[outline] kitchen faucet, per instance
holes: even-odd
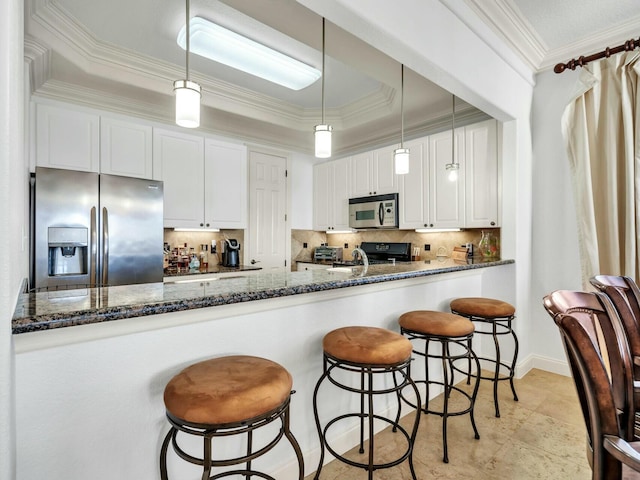
[[[360,257],[362,261],[365,268],[365,269],[368,268],[369,262],[368,263],[368,258],[365,252],[360,248],[355,248],[352,253],[352,255],[354,262],[356,262],[358,258],[359,257]]]

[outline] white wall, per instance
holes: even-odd
[[[11,334],[11,320],[22,279],[26,276],[26,254],[22,244],[27,201],[26,190],[28,174],[24,161],[23,84],[24,80],[23,39],[23,5],[21,0],[9,0],[0,2],[0,89],[0,173],[0,244],[4,253],[0,258],[0,480],[10,480],[15,478],[15,402],[13,342]]]
[[[547,71],[537,76],[537,83],[534,91],[533,114],[533,173],[534,187],[533,206],[532,278],[531,295],[533,303],[531,323],[537,326],[531,331],[533,348],[537,354],[550,360],[565,363],[565,358],[556,327],[541,305],[543,296],[557,289],[582,290],[581,282],[577,227],[574,202],[568,161],[560,126],[561,116],[574,91],[579,72],[568,71],[560,75]]]
[[[315,157],[300,153],[292,153],[291,166],[291,206],[291,229],[313,229],[313,220],[312,216],[313,208],[313,165],[316,161]]]

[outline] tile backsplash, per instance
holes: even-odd
[[[347,260],[352,258],[351,254],[354,248],[362,242],[410,242],[412,246],[420,248],[420,260],[427,260],[435,259],[439,252],[450,256],[454,247],[463,245],[469,242],[473,243],[476,250],[483,231],[491,231],[498,240],[498,256],[499,252],[500,228],[496,229],[472,229],[456,232],[418,233],[412,230],[380,230],[341,234],[327,234],[323,232],[307,230],[292,230],[292,266],[297,262],[312,262],[315,247],[326,244],[343,248],[343,258]],[[425,250],[425,245],[430,245],[430,250]],[[306,242],[307,247],[303,248]]]
[[[196,253],[201,251],[201,245],[206,244],[210,250],[212,240],[216,241],[217,245],[218,261],[221,261],[220,252],[221,254],[221,242],[226,238],[232,238],[239,241],[241,248],[241,255],[245,248],[244,241],[244,230],[222,230],[219,232],[208,232],[190,231],[186,232],[176,231],[172,229],[164,229],[164,242],[169,244],[171,249],[177,248],[183,248],[186,243],[190,247],[194,247]]]

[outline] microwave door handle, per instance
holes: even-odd
[[[379,223],[382,227],[384,224],[384,206],[383,202],[380,202],[378,211]]]

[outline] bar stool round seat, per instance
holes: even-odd
[[[338,460],[352,466],[366,469],[369,480],[373,478],[374,470],[393,467],[408,459],[412,478],[416,480],[413,462],[413,448],[419,424],[420,412],[416,412],[411,433],[399,424],[402,397],[399,392],[410,385],[419,403],[419,392],[410,375],[410,368],[412,349],[411,343],[400,334],[382,328],[374,327],[351,326],[337,329],[327,333],[323,339],[323,373],[317,383],[313,395],[314,416],[320,440],[321,450],[319,465],[314,478],[319,479],[326,449]],[[360,424],[360,455],[365,453],[365,423],[367,428],[368,450],[366,461],[358,461],[339,454],[331,445],[327,438],[327,432],[331,427],[344,420],[348,421],[358,417]],[[319,404],[334,404],[317,399],[320,389],[325,379],[340,389],[359,395],[359,411],[342,414],[328,421],[323,428],[319,414]],[[394,432],[400,432],[406,441],[406,449],[394,459],[383,463],[375,461],[374,421],[386,423],[392,427]],[[394,394],[398,403],[397,416],[393,419],[384,417],[374,412],[373,396]],[[350,381],[348,373],[354,373],[359,376],[360,386],[356,386]],[[385,375],[389,376],[393,384],[382,381]]]
[[[164,396],[167,417],[172,426],[162,445],[160,459],[161,479],[167,480],[167,451],[170,442],[177,455],[188,462],[203,466],[203,479],[214,479],[235,475],[256,476],[267,479],[274,479],[267,474],[253,470],[251,466],[252,460],[268,452],[285,436],[292,445],[299,464],[299,480],[304,478],[304,466],[301,450],[289,427],[289,407],[292,390],[292,377],[286,369],[277,363],[260,357],[238,355],[210,359],[196,363],[186,368],[172,378],[165,387]],[[212,438],[225,437],[247,433],[247,453],[231,459],[214,459],[212,455]],[[178,432],[203,437],[204,442],[203,458],[197,458],[185,452],[177,443]],[[252,437],[253,431],[276,420],[281,420],[281,427],[273,439],[253,452]],[[245,469],[229,471],[211,476],[211,468],[224,467],[245,463]]]
[[[455,374],[454,361],[461,359],[469,359],[475,362],[476,373],[480,372],[479,362],[471,347],[470,342],[475,330],[474,324],[466,318],[446,312],[423,310],[407,312],[401,315],[398,320],[402,332],[410,341],[420,340],[425,342],[423,351],[416,348],[414,343],[413,349],[414,353],[424,358],[425,372],[425,380],[413,380],[418,384],[426,384],[426,396],[424,406],[420,408],[424,414],[434,414],[442,417],[443,449],[443,461],[448,464],[447,422],[449,417],[469,414],[475,440],[480,438],[475,421],[474,410],[479,384],[477,377],[473,389],[470,393],[455,385]],[[432,385],[438,385],[443,387],[443,410],[435,410],[429,407],[429,390]],[[441,359],[443,376],[442,381],[430,379],[429,359]],[[453,391],[465,398],[468,402],[466,406],[454,411],[449,410],[449,401]],[[441,348],[434,353],[430,353],[430,345],[433,341],[440,344]],[[450,347],[454,346],[455,351]]]
[[[476,329],[476,334],[492,336],[495,348],[495,358],[484,357],[477,357],[481,361],[494,365],[494,371],[492,376],[480,376],[481,379],[492,381],[493,385],[495,416],[500,417],[498,394],[498,384],[502,381],[509,381],[513,395],[514,401],[518,401],[517,395],[514,384],[515,367],[519,349],[519,341],[511,325],[515,319],[515,307],[508,303],[497,299],[478,297],[465,297],[455,299],[449,303],[452,313],[463,316],[475,323],[481,325],[488,325],[487,329]],[[501,356],[500,337],[505,335],[511,335],[514,343],[514,352],[510,362],[504,361]]]

